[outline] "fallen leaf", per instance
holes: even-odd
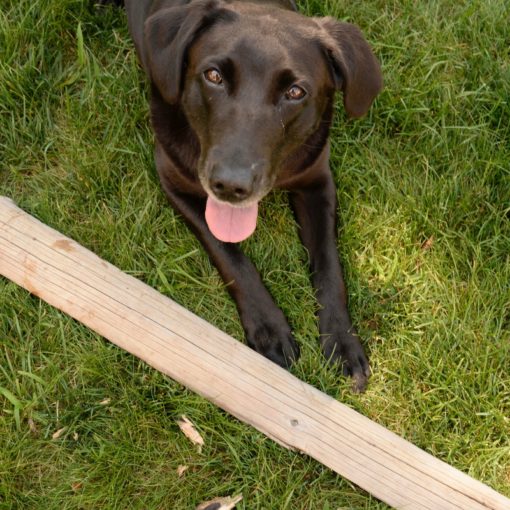
[[[196,510],[232,510],[243,498],[242,494],[232,497],[221,497],[199,504],[196,508]]]
[[[370,329],[375,331],[376,330],[379,328],[379,323],[377,319],[375,318],[373,318],[368,321],[367,326]]]
[[[180,419],[176,421],[180,429],[188,439],[198,446],[198,452],[201,453],[204,442],[202,436],[198,433],[193,424],[185,415],[182,415]]]
[[[38,431],[36,426],[32,418],[28,418],[28,423],[29,429],[33,434],[37,434]]]
[[[60,429],[59,429],[52,435],[52,439],[58,439],[67,428],[68,427],[64,427]]]
[[[433,245],[435,240],[433,235],[427,239],[427,240],[422,243],[421,248],[423,251],[427,251],[431,249]]]
[[[189,468],[189,466],[183,465],[179,465],[177,469],[177,473],[179,478],[181,478],[184,474]]]
[[[81,482],[75,482],[71,484],[71,486],[73,491],[76,492],[81,489],[82,489],[83,485],[83,483]]]
[[[110,398],[107,398],[103,399],[100,403],[100,405],[106,405],[110,404],[111,400]]]
[[[73,438],[76,442],[78,440],[79,436],[77,432],[74,432],[73,434]]]

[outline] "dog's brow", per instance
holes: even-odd
[[[231,58],[227,57],[218,60],[218,66],[225,81],[227,85],[227,89],[229,94],[234,94],[237,86],[236,67],[234,63]]]
[[[297,76],[292,70],[288,69],[284,69],[276,74],[274,82],[275,86],[283,90],[287,88],[291,85],[297,80]]]
[[[297,77],[294,72],[290,69],[283,69],[275,74],[272,81],[271,92],[272,97],[275,102],[280,95],[280,94],[287,89],[294,83],[297,81]]]

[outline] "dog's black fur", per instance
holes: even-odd
[[[286,319],[264,286],[257,271],[236,244],[221,242],[212,235],[204,218],[206,199],[212,195],[225,202],[244,204],[260,200],[274,187],[287,190],[300,228],[300,236],[309,253],[313,282],[321,308],[319,312],[321,343],[325,357],[342,364],[345,373],[353,376],[355,390],[364,390],[370,370],[366,356],[349,318],[345,288],[336,247],[336,193],[328,162],[329,151],[328,134],[332,116],[334,92],[341,89],[346,113],[353,118],[364,115],[382,86],[380,67],[359,30],[355,26],[328,18],[307,18],[297,13],[293,0],[242,1],[212,0],[125,0],[129,27],[141,63],[151,83],[151,116],[156,139],[155,160],[161,182],[171,204],[184,218],[206,249],[222,276],[237,305],[248,343],[252,348],[282,366],[287,366],[300,355]]]

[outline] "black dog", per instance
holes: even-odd
[[[250,235],[256,227],[258,202],[274,187],[287,190],[300,228],[300,236],[309,253],[313,281],[321,308],[319,315],[322,350],[327,358],[343,364],[344,373],[353,376],[355,390],[364,390],[370,372],[368,362],[348,315],[344,282],[336,248],[336,194],[328,163],[328,132],[332,117],[334,92],[341,89],[347,114],[352,117],[364,116],[382,85],[380,67],[359,30],[355,26],[328,18],[307,18],[297,13],[293,0],[242,1],[210,0],[125,0],[129,26],[141,63],[152,84],[151,108],[152,122],[156,138],[155,159],[162,185],[172,205],[184,218],[206,249],[222,276],[237,305],[248,343],[255,350],[284,367],[299,357],[299,349],[283,314],[273,301],[252,264],[242,253],[237,243]]]

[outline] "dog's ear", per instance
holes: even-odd
[[[382,77],[380,65],[359,29],[352,24],[340,22],[331,17],[315,18],[321,28],[320,40],[329,62],[335,86],[338,90],[342,90],[345,110],[350,117],[361,117],[367,112],[371,104],[382,88]]]
[[[149,72],[151,77],[165,100],[170,103],[175,103],[179,98],[182,89],[187,56],[187,52],[197,37],[219,20],[231,20],[234,16],[234,12],[222,8],[222,0],[207,0],[169,8],[161,9],[147,19],[145,23],[145,41]]]

